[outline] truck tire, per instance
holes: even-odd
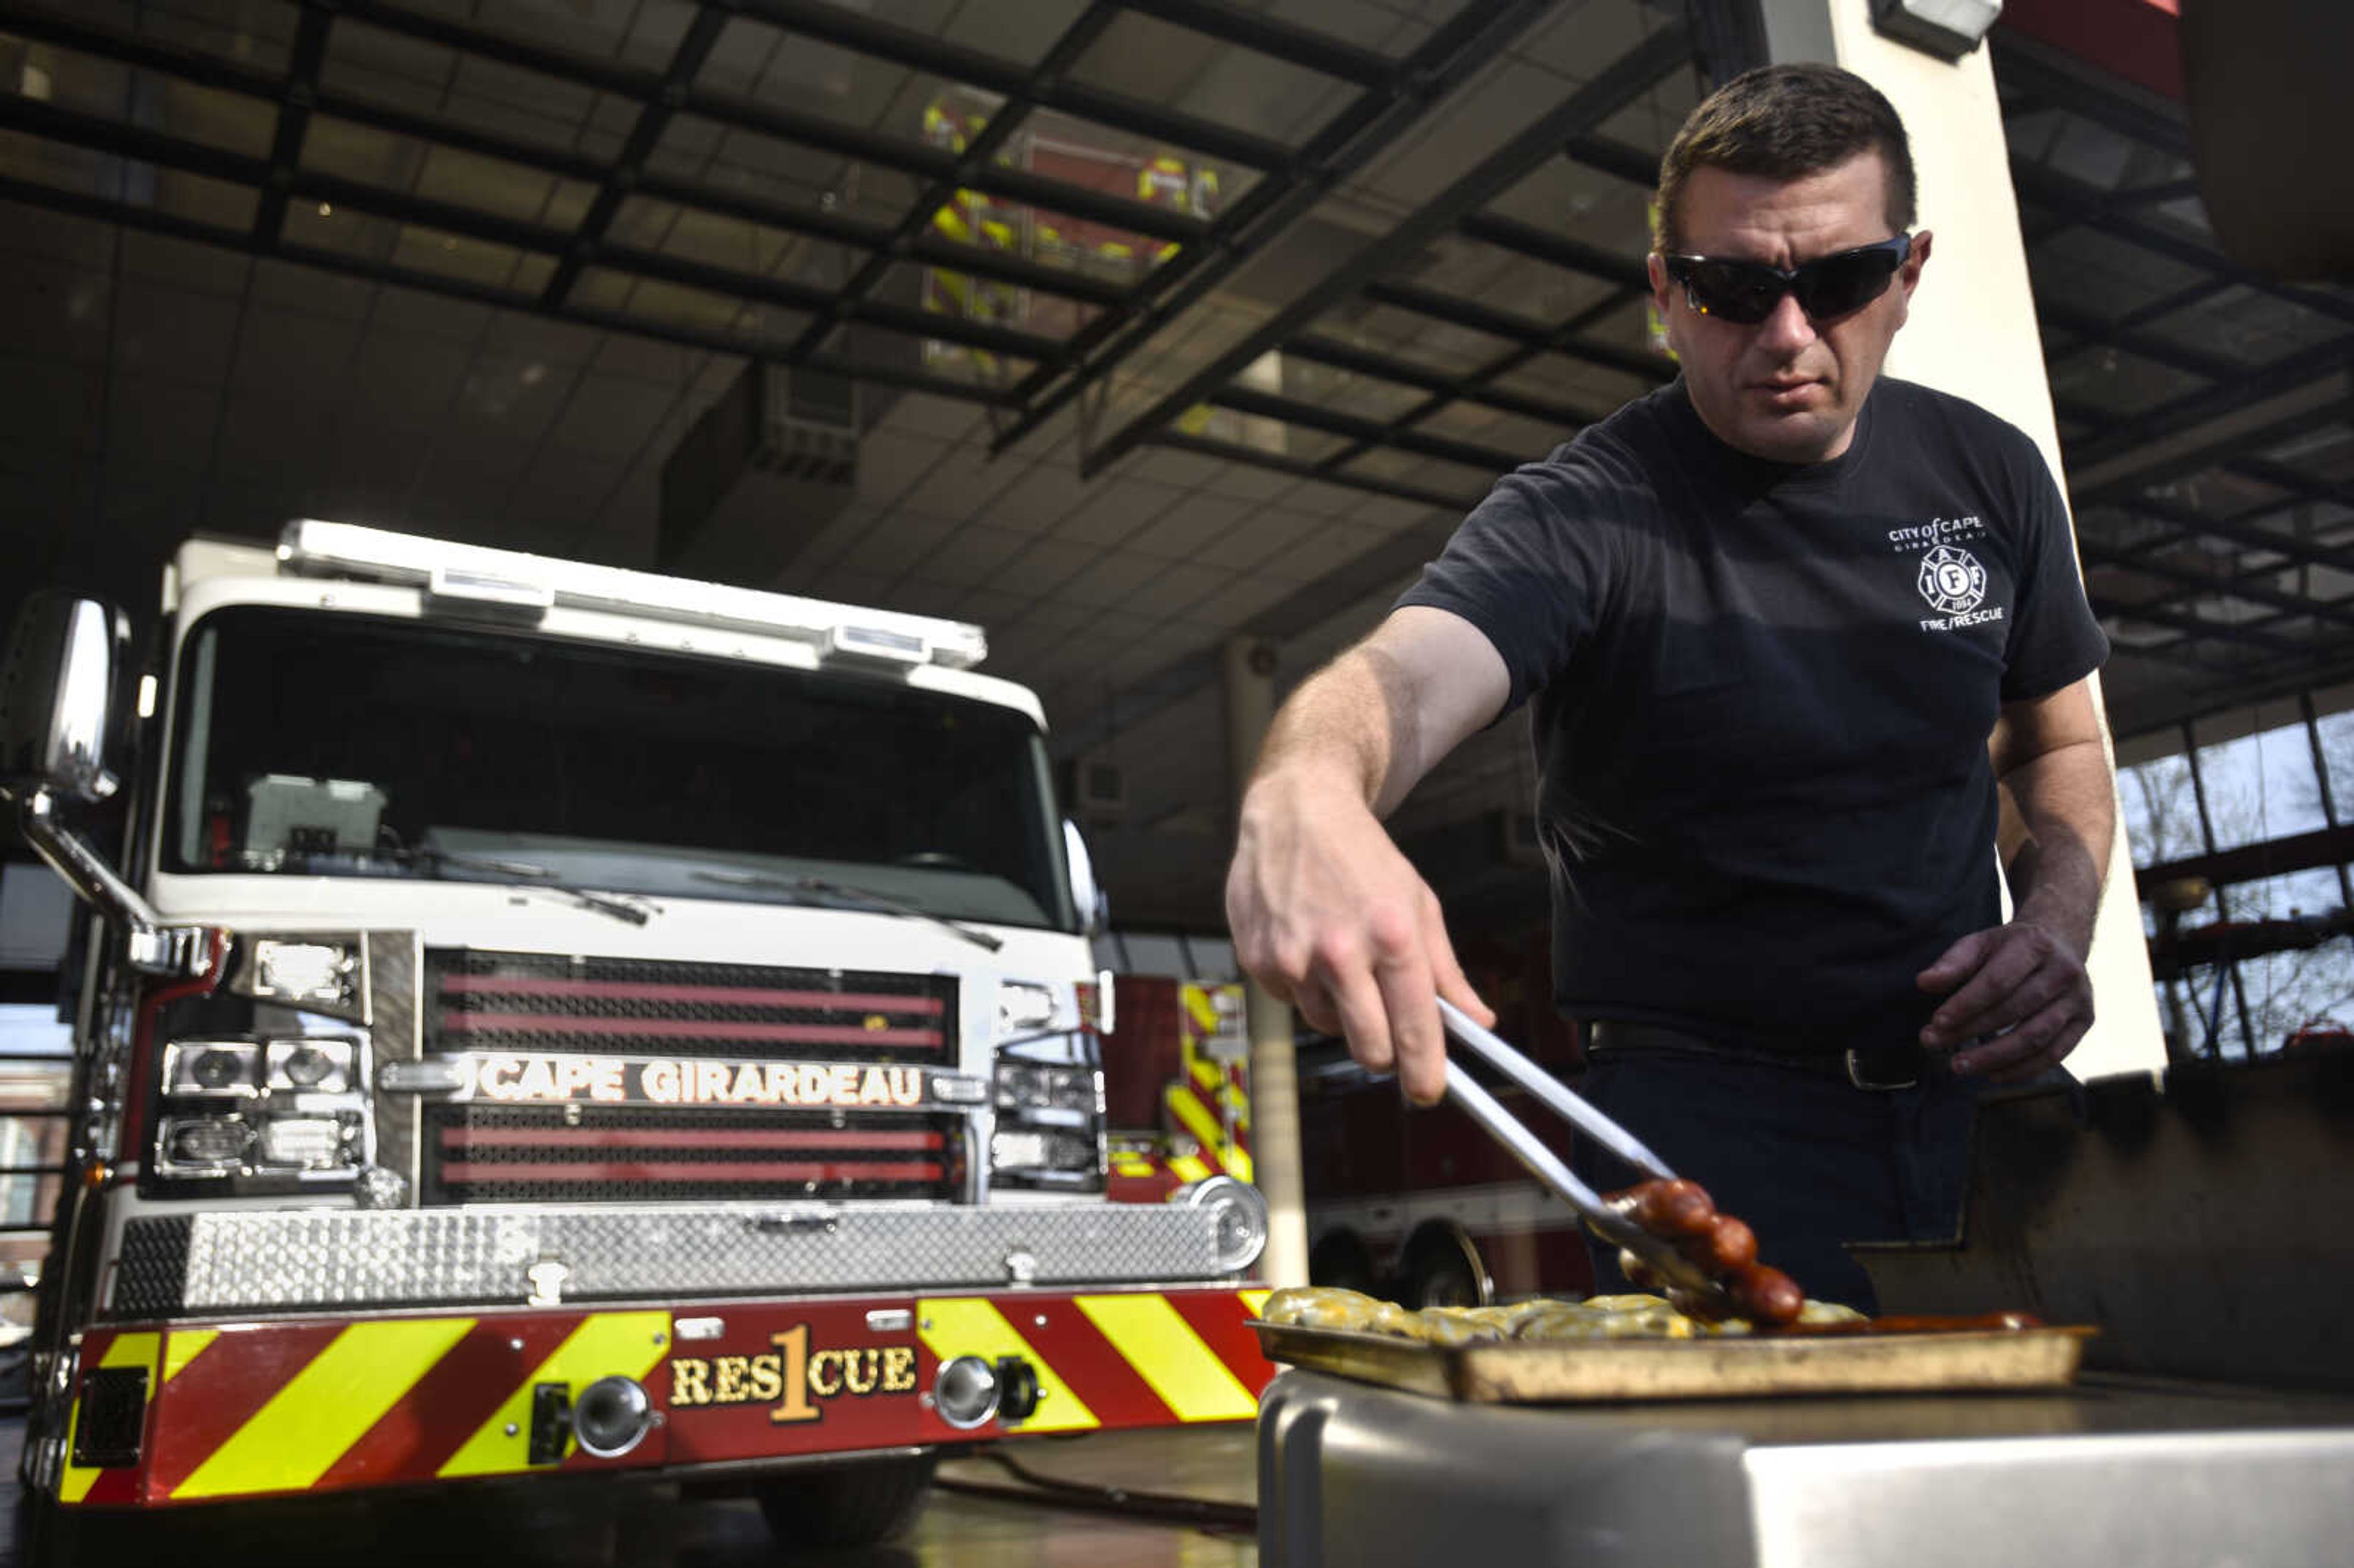
[[[1364,1243],[1352,1231],[1335,1231],[1320,1239],[1311,1250],[1309,1266],[1311,1285],[1349,1289],[1370,1295],[1380,1291],[1380,1275]]]
[[[757,1484],[756,1494],[765,1520],[779,1542],[790,1548],[864,1546],[891,1540],[911,1526],[921,1509],[938,1458],[934,1452],[917,1456],[851,1462],[785,1475]]]
[[[1492,1283],[1476,1246],[1460,1228],[1449,1223],[1426,1225],[1410,1242],[1400,1268],[1400,1286],[1395,1298],[1409,1308],[1479,1306],[1492,1300]]]

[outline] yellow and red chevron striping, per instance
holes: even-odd
[[[728,1302],[683,1311],[723,1326],[680,1346],[668,1310],[495,1310],[474,1316],[408,1315],[93,1332],[83,1341],[84,1366],[145,1366],[152,1381],[143,1459],[136,1467],[68,1469],[62,1500],[83,1505],[169,1504],[221,1497],[340,1489],[529,1470],[687,1466],[1014,1434],[1248,1418],[1271,1372],[1246,1325],[1265,1293],[1221,1288]],[[532,1388],[552,1381],[576,1398],[589,1382],[613,1373],[639,1378],[668,1420],[624,1459],[601,1460],[572,1451],[556,1465],[530,1466],[527,1455]],[[1027,1423],[970,1433],[949,1430],[922,1400],[942,1361],[960,1354],[1029,1358],[1055,1398]]]
[[[266,1328],[237,1327],[212,1332],[207,1341],[157,1393],[157,1403],[170,1410],[172,1420],[151,1424],[151,1445],[144,1490],[162,1498],[175,1492],[200,1464],[248,1425],[267,1403],[340,1334],[345,1325],[303,1323]],[[189,1337],[191,1330],[168,1330],[167,1343]]]
[[[313,1489],[330,1489],[387,1483],[438,1472],[506,1399],[518,1377],[551,1355],[571,1330],[569,1319],[542,1319],[478,1323],[430,1368],[397,1406],[330,1465]]]

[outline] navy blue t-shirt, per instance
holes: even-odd
[[[1552,454],[1501,479],[1400,602],[1448,609],[1485,633],[1511,672],[1511,707],[1532,703],[1539,829],[1552,866],[1555,997],[1570,1015],[1665,1023],[1709,1037],[1804,1053],[1911,1041],[1935,1005],[1914,980],[1956,938],[1999,922],[1996,793],[1987,743],[2002,704],[2048,695],[2098,668],[2108,646],[2083,597],[2062,500],[2038,450],[2021,431],[1967,401],[1883,376],[1867,399],[1848,452],[1824,464],[1784,466],[1738,453],[1707,430],[1681,381],[1628,405]]]

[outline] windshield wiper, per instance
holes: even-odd
[[[567,896],[581,905],[634,925],[645,926],[651,918],[650,910],[642,901],[580,887],[566,882],[554,870],[530,863],[493,857],[475,856],[423,847],[395,852],[404,863],[482,873]]]
[[[806,875],[785,875],[731,868],[696,868],[688,874],[695,879],[728,885],[783,892],[852,904],[882,913],[931,922],[992,953],[1002,948],[1002,939],[944,916],[867,889]]]

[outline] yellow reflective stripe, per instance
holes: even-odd
[[[1241,1290],[1238,1294],[1254,1317],[1263,1316],[1265,1304],[1274,1292],[1269,1289]]]
[[[1149,1177],[1154,1169],[1150,1159],[1137,1157],[1120,1156],[1112,1160],[1115,1173],[1126,1177]]]
[[[1182,1422],[1246,1418],[1256,1415],[1258,1403],[1163,1296],[1149,1294],[1076,1297],[1076,1305]]]
[[[625,1375],[642,1380],[663,1358],[668,1343],[670,1319],[664,1310],[595,1314],[584,1319],[566,1340],[521,1382],[501,1406],[436,1473],[444,1478],[524,1471],[528,1469],[530,1408],[535,1384],[562,1383],[575,1400],[588,1384],[608,1375]]]
[[[1181,995],[1187,1010],[1199,1030],[1204,1034],[1214,1033],[1219,1018],[1212,993],[1207,988],[1188,984],[1181,987]]]
[[[1212,1168],[1202,1160],[1190,1156],[1176,1156],[1169,1161],[1170,1169],[1184,1182],[1203,1181],[1214,1173]]]
[[[1220,1075],[1215,1065],[1206,1059],[1196,1057],[1192,1064],[1192,1076],[1204,1089],[1215,1092],[1219,1082]]]
[[[1248,1183],[1254,1181],[1254,1166],[1252,1159],[1246,1149],[1238,1142],[1223,1150],[1223,1161],[1227,1172],[1241,1181]]]
[[[1036,1412],[1019,1425],[1024,1433],[1090,1429],[1101,1425],[1098,1419],[993,1304],[983,1298],[920,1299],[917,1309],[920,1337],[938,1361],[943,1363],[962,1355],[977,1355],[993,1364],[1000,1356],[1017,1355],[1028,1361],[1037,1372],[1043,1397]]]
[[[153,1332],[119,1334],[97,1363],[98,1368],[144,1367],[150,1374],[151,1398],[162,1335]],[[82,1404],[78,1392],[73,1418],[69,1427],[67,1450],[68,1461],[59,1484],[60,1501],[69,1504],[81,1502],[103,1471],[101,1467],[73,1467],[70,1457],[77,1440]]]
[[[186,1478],[171,1495],[179,1499],[307,1489],[392,1407],[473,1325],[473,1319],[375,1321],[348,1326]]]
[[[161,1378],[166,1384],[203,1351],[218,1337],[219,1330],[173,1330],[167,1338]]]
[[[1222,1154],[1224,1150],[1224,1129],[1204,1104],[1188,1089],[1181,1086],[1171,1086],[1166,1096],[1167,1105],[1185,1128],[1200,1142],[1206,1152]]]

